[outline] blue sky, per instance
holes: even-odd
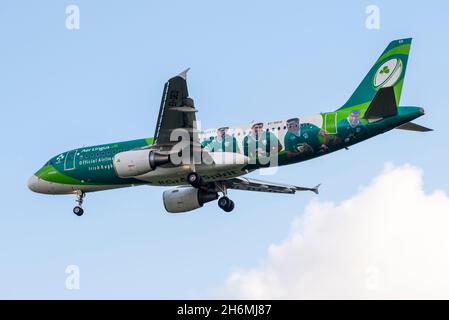
[[[281,168],[277,174],[266,178],[279,182],[311,186],[322,182],[320,200],[337,202],[353,194],[381,170],[385,162],[410,163],[424,170],[425,190],[449,189],[447,166],[448,104],[447,100],[449,7],[446,1],[427,1],[422,4],[412,4],[408,1],[346,1],[344,5],[333,1],[300,2],[296,1],[190,1],[152,2],[146,1],[2,1],[0,8],[0,88],[2,151],[2,208],[0,228],[0,298],[205,298],[223,284],[232,270],[251,266],[260,262],[270,244],[284,239],[293,220],[316,195],[310,194],[291,196],[238,192],[231,193],[237,209],[231,214],[224,214],[214,203],[184,216],[165,214],[161,199],[163,188],[141,187],[86,195],[85,216],[79,218],[71,213],[75,197],[34,195],[26,187],[27,178],[54,154],[77,147],[152,136],[164,81],[189,66],[189,92],[195,101],[203,127],[238,124],[258,120],[272,120],[333,110],[343,104],[390,41],[399,38],[414,37],[401,104],[423,106],[428,113],[416,122],[437,130],[427,135],[396,130],[351,148],[308,162]],[[79,265],[81,273],[81,290],[66,290],[64,269],[71,264]],[[72,31],[65,28],[65,7],[74,3],[80,7],[80,30]],[[370,3],[380,7],[380,30],[365,29],[366,8]]]

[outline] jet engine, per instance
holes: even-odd
[[[143,149],[136,149],[138,150],[133,150],[121,152],[115,155],[113,159],[113,165],[116,172],[119,177],[126,178],[132,177],[144,174],[154,170],[159,166],[166,164],[170,162],[170,156],[167,154],[159,154],[153,150]]]
[[[200,208],[205,203],[218,199],[218,193],[215,192],[211,192],[191,187],[182,186],[167,190],[163,192],[163,200],[164,206],[167,212],[174,213],[178,213],[185,212]]]

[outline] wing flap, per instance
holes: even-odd
[[[224,181],[227,188],[240,190],[251,191],[264,192],[275,193],[294,194],[298,191],[311,191],[318,194],[318,189],[320,185],[318,185],[312,188],[302,187],[291,185],[270,182],[254,179],[243,177],[239,177]]]

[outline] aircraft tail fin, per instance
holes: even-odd
[[[392,88],[396,105],[399,105],[403,83],[407,65],[410,48],[412,40],[411,38],[392,41],[377,60],[368,73],[348,100],[339,110],[349,108],[366,109],[374,99],[379,90],[386,88]]]

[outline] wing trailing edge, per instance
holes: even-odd
[[[267,192],[271,193],[275,193],[294,194],[299,191],[311,191],[317,194],[319,193],[318,189],[320,184],[312,188],[298,186],[265,181],[244,177],[239,177],[223,181],[227,188],[234,189],[250,191]]]

